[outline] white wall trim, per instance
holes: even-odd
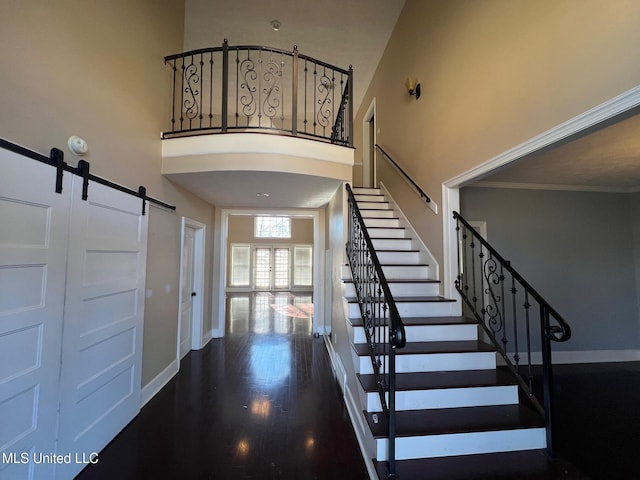
[[[141,389],[141,408],[145,406],[179,371],[179,361],[176,359],[170,363],[167,367],[146,385]]]
[[[353,148],[296,137],[258,133],[229,133],[222,135],[204,135],[166,139],[162,139],[162,157],[166,158],[187,156],[237,154],[243,155],[252,154],[272,154],[280,156],[300,157],[303,151],[302,157],[350,166],[353,166]]]
[[[453,284],[457,272],[457,252],[455,223],[452,212],[460,210],[459,188],[485,175],[498,168],[591,127],[615,117],[640,105],[640,85],[629,90],[532,138],[442,183],[443,231],[444,276],[445,294],[451,298],[459,298]],[[446,293],[448,289],[452,292],[452,296]]]
[[[363,152],[361,162],[363,167],[362,178],[362,183],[363,187],[374,187],[377,183],[377,173],[375,157],[375,148],[374,146],[377,142],[377,134],[376,123],[377,114],[376,97],[374,97],[371,102],[363,118],[362,128],[363,130]],[[369,125],[373,120],[373,127],[374,125],[373,138],[371,138]],[[368,179],[372,179],[373,184],[369,184]],[[367,178],[367,182],[363,181]]]
[[[636,87],[554,127],[466,171],[445,182],[446,187],[460,187],[469,182],[500,167],[531,153],[541,149],[612,118],[636,107],[640,106],[640,85]]]
[[[194,278],[193,290],[198,293],[192,306],[191,345],[191,349],[200,350],[206,342],[203,333],[204,307],[204,287],[205,283],[204,279],[206,238],[206,225],[187,217],[183,216],[181,220],[181,238],[180,261],[179,296],[177,346],[176,358],[180,362],[180,335],[182,319],[182,298],[183,266],[182,264],[183,256],[185,228],[189,227],[194,229],[194,256],[193,260],[194,268],[193,274]]]

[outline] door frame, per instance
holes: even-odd
[[[188,227],[194,230],[193,273],[193,289],[197,294],[193,299],[191,314],[192,319],[191,332],[191,350],[198,350],[202,348],[206,342],[203,341],[204,287],[205,242],[206,234],[206,225],[190,218],[183,216],[181,220],[180,263],[179,269],[180,275],[179,280],[178,319],[176,341],[176,360],[180,363],[180,336],[182,321],[182,301],[183,265],[185,238],[185,232]]]
[[[293,217],[305,217],[313,219],[313,298],[314,304],[313,333],[322,333],[321,328],[325,322],[324,294],[325,290],[325,211],[321,209],[237,209],[222,209],[216,209],[215,217],[213,259],[213,272],[212,301],[214,306],[212,310],[212,330],[205,336],[207,341],[213,338],[220,338],[225,336],[226,292],[228,240],[228,217],[232,215],[285,215]]]
[[[454,281],[457,274],[457,249],[456,222],[453,217],[453,211],[460,212],[460,197],[459,190],[495,170],[518,160],[529,154],[563,141],[567,141],[571,136],[578,135],[605,122],[614,121],[619,116],[636,108],[640,108],[640,85],[631,89],[536,136],[442,183],[443,258],[444,257],[443,275],[444,295],[450,298],[460,298],[454,286]],[[461,302],[456,302],[460,305],[461,310]]]
[[[292,250],[293,244],[251,244],[251,260],[250,264],[251,274],[251,291],[285,291],[290,290],[293,286],[292,272],[293,262],[293,254]],[[266,289],[258,289],[255,284],[256,280],[257,267],[256,254],[257,249],[268,249],[271,251],[270,256],[270,280],[269,278],[270,286]],[[275,249],[286,249],[289,251],[288,256],[288,278],[289,282],[287,287],[275,287]]]
[[[377,171],[375,159],[375,145],[377,142],[377,128],[375,123],[376,119],[376,98],[374,97],[363,118],[363,146],[362,169],[362,187],[375,187],[377,183]],[[373,130],[373,135],[370,134]]]

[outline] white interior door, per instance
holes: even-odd
[[[71,174],[63,176],[63,194],[54,193],[55,169],[0,148],[0,271],[0,459],[0,479],[12,479],[53,478],[53,464],[33,463],[33,453],[52,453],[55,448],[61,339],[62,333]],[[28,455],[29,463],[20,463],[22,453]],[[12,454],[18,457],[5,457]],[[5,460],[13,458],[15,462]]]
[[[141,199],[90,181],[88,201],[81,201],[82,178],[74,177],[70,227],[61,375],[60,417],[58,454],[89,455],[99,451],[134,418],[140,409],[143,316],[147,235],[147,216],[141,216]],[[81,462],[56,465],[56,479],[71,479],[84,466]]]
[[[180,358],[182,359],[191,349],[192,342],[193,308],[193,299],[197,293],[194,290],[194,262],[195,240],[195,230],[190,227],[185,227],[184,231],[182,247],[181,274],[181,301],[180,332]]]

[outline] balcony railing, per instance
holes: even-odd
[[[269,132],[318,140],[353,147],[353,71],[351,66],[346,70],[298,53],[296,46],[292,52],[261,46],[229,46],[226,39],[222,46],[195,50],[165,57],[165,64],[170,66],[172,77],[171,119],[168,130],[163,132],[163,138],[231,132]]]

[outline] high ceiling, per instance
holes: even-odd
[[[339,67],[348,68],[352,64],[354,71],[354,110],[358,109],[367,88],[371,80],[404,4],[404,0],[273,0],[186,0],[184,50],[220,46],[226,37],[231,46],[246,45],[266,46],[291,51],[296,44],[300,53]],[[170,178],[216,206],[248,208],[317,208],[326,204],[339,186],[341,182],[321,177],[280,173],[237,171],[222,172],[202,172],[195,174],[172,174]],[[275,19],[280,23],[279,31],[274,31],[271,24]]]
[[[260,45],[291,51],[296,44],[299,52],[338,67],[347,68],[352,64],[354,69],[354,106],[357,111],[404,4],[404,0],[325,0],[321,2],[314,0],[186,0],[184,50],[220,46],[226,37],[231,45]],[[270,24],[274,20],[280,21],[280,29],[275,32]]]

